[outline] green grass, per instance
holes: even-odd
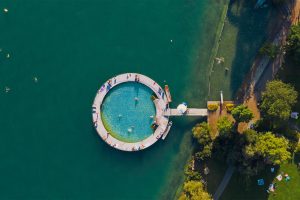
[[[252,177],[248,179],[246,177],[242,176],[237,172],[235,172],[224,192],[220,199],[223,200],[261,200],[268,199],[268,194],[266,190],[268,186],[272,182],[276,175],[276,173],[271,173],[270,170],[270,166],[268,166],[265,170],[257,175]],[[257,184],[257,180],[263,178],[265,182],[265,186],[258,186]]]
[[[300,119],[299,117],[296,121],[296,123],[298,126],[299,128],[300,126]]]
[[[290,163],[281,165],[278,169],[277,168],[275,173],[270,173],[270,167],[267,167],[262,173],[247,180],[245,177],[241,176],[237,173],[234,174],[231,180],[220,199],[223,200],[253,200],[251,199],[260,200],[267,200],[265,199],[274,200],[295,200],[300,199],[300,173],[297,168],[296,164]],[[283,179],[280,183],[275,177],[281,172],[287,173],[292,178],[288,183]],[[266,191],[269,185],[274,182],[278,183],[275,193],[268,194]],[[257,186],[257,179],[261,179],[259,178],[263,178],[265,182],[265,186]]]
[[[277,188],[275,192],[276,193],[269,196],[269,200],[295,200],[300,199],[300,172],[297,168],[297,165],[292,163],[287,163],[289,164],[284,164],[280,166],[280,171],[281,171],[288,174],[291,178],[291,180],[287,182],[285,180],[279,181],[281,182],[277,181]]]

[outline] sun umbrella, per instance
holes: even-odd
[[[187,105],[182,103],[183,104],[178,105],[177,109],[179,113],[184,114],[187,110]]]

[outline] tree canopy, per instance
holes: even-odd
[[[196,153],[196,158],[199,159],[203,160],[206,158],[210,157],[212,152],[212,139],[210,133],[210,128],[206,122],[203,122],[195,125],[192,130],[193,136],[197,140],[200,145],[200,151]]]
[[[206,145],[212,142],[212,139],[210,133],[210,129],[209,125],[205,122],[203,122],[195,125],[192,130],[193,136],[196,140],[197,138],[198,143],[202,145]]]
[[[250,109],[246,106],[244,105],[240,105],[236,107],[232,110],[232,112],[231,113],[234,118],[235,119],[237,123],[242,122],[248,122],[252,119],[253,119],[254,116]]]
[[[179,200],[210,200],[212,199],[210,195],[204,189],[204,188],[203,184],[199,181],[187,181],[189,182],[185,182],[183,187],[183,191],[180,197],[179,196]]]
[[[289,54],[293,56],[294,60],[300,62],[300,24],[296,25],[292,25],[290,33],[287,39],[288,42],[287,43],[286,47]]]
[[[245,150],[246,154],[251,157],[252,156],[257,155],[262,156],[267,163],[276,164],[280,164],[287,160],[291,158],[291,154],[288,150],[288,140],[283,137],[277,137],[273,134],[270,132],[268,132],[264,134],[259,134],[257,138],[255,143],[253,144],[248,145]]]
[[[267,43],[265,44],[260,48],[259,53],[265,55],[266,55],[271,58],[274,59],[277,55],[279,52],[279,47],[275,45],[270,43]]]
[[[219,131],[220,134],[229,134],[232,130],[233,126],[233,122],[229,120],[229,118],[225,116],[226,117],[221,117],[217,122],[217,127]]]
[[[289,118],[291,112],[292,106],[294,106],[297,101],[297,97],[298,95],[296,91],[295,92],[294,87],[289,84],[286,84],[279,80],[275,80],[267,83],[266,88],[266,89],[262,94],[262,100],[261,109],[267,117],[275,119],[286,120]]]

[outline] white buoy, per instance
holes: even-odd
[[[38,82],[38,78],[36,77],[33,78],[33,79],[36,84]]]
[[[172,43],[173,41],[171,38],[170,42]]]
[[[133,98],[136,100],[134,101],[138,101],[139,100],[138,97]]]
[[[10,54],[8,53],[6,56],[6,58],[10,58]]]
[[[0,52],[2,52],[2,49],[0,49]]]
[[[9,9],[5,8],[2,10],[6,13],[9,11],[7,10]]]
[[[128,132],[131,133],[132,132],[132,128],[128,128]]]

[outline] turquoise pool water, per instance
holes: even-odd
[[[153,133],[151,126],[154,117],[156,113],[155,107],[153,101],[151,100],[151,96],[153,92],[150,88],[140,83],[131,82],[127,82],[116,86],[109,91],[103,102],[102,107],[101,117],[105,127],[112,136],[119,140],[127,142],[137,142],[147,138]]]

